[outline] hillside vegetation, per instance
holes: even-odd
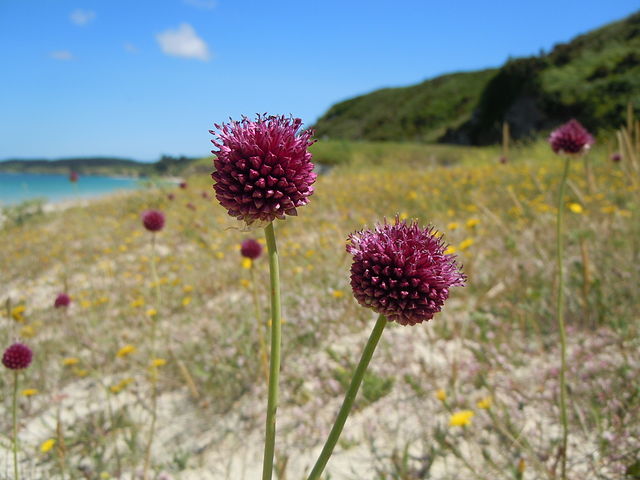
[[[577,37],[569,43],[556,45],[550,53],[524,58],[510,59],[502,68],[445,75],[408,87],[383,89],[335,104],[319,119],[315,127],[319,137],[358,140],[439,142],[478,145],[492,144],[500,140],[503,122],[509,122],[513,138],[528,138],[574,116],[593,131],[598,132],[619,126],[623,122],[626,105],[631,103],[636,113],[640,112],[640,11],[627,18]]]

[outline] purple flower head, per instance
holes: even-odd
[[[261,254],[263,249],[262,245],[254,239],[247,239],[242,242],[240,251],[242,256],[254,260],[258,258]]]
[[[217,199],[230,215],[251,225],[255,222],[266,224],[277,218],[283,219],[287,215],[297,215],[297,208],[308,203],[308,198],[314,191],[312,184],[316,181],[316,175],[313,171],[312,155],[307,148],[315,142],[311,138],[313,134],[311,130],[299,131],[303,120],[276,116],[258,116],[255,121],[246,118],[221,125],[215,125],[219,132],[209,131],[217,137],[212,142],[218,149],[212,151],[216,156],[214,164],[216,170],[212,175]]]
[[[456,262],[454,255],[444,253],[447,245],[437,236],[433,226],[421,229],[415,221],[409,224],[396,218],[393,226],[385,223],[376,226],[374,230],[365,230],[353,233],[348,237],[349,243],[345,249],[354,256],[351,268],[351,284],[355,298],[360,304],[386,316],[389,321],[395,321],[403,325],[414,325],[430,319],[441,309],[449,294],[449,288],[453,286],[464,286],[466,279]]]
[[[33,354],[30,348],[21,343],[14,343],[6,349],[3,355],[2,360],[3,365],[7,368],[13,370],[23,369],[29,366],[32,360]]]
[[[585,153],[594,144],[594,139],[584,127],[577,120],[573,119],[554,130],[550,135],[548,140],[552,149],[555,153],[571,155],[577,155]]]
[[[142,213],[142,221],[144,226],[148,231],[155,232],[160,231],[164,227],[165,221],[165,217],[163,213],[157,210],[148,210]]]
[[[179,183],[179,187],[182,189],[187,189],[188,185],[186,181],[183,181]]]
[[[622,159],[622,155],[618,152],[614,153],[613,153],[610,158],[612,162],[617,163],[619,163]]]
[[[71,302],[71,299],[69,295],[65,293],[60,293],[56,298],[54,303],[54,307],[56,308],[65,307],[65,308],[69,306]]]

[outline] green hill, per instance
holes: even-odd
[[[502,68],[445,75],[408,87],[383,89],[333,105],[315,124],[318,137],[356,140],[436,142],[483,145],[499,141],[503,121],[510,123],[512,137],[517,139],[530,137],[572,117],[576,117],[589,128],[597,132],[617,127],[623,121],[628,102],[632,104],[636,114],[640,113],[640,11],[627,18],[577,37],[567,44],[557,44],[549,54],[509,60]]]

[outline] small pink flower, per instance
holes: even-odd
[[[577,120],[573,119],[554,130],[550,135],[548,140],[552,149],[556,153],[570,155],[577,155],[585,153],[594,144],[594,139],[584,127]]]
[[[56,308],[65,307],[65,308],[69,306],[71,302],[71,299],[69,295],[65,293],[60,293],[56,298],[54,303],[54,307]]]
[[[27,346],[21,343],[14,343],[6,349],[3,355],[2,360],[3,365],[8,369],[17,370],[27,368],[31,363],[33,355],[32,350]]]
[[[230,215],[250,225],[255,222],[268,223],[277,218],[284,219],[286,215],[297,215],[297,208],[308,203],[314,190],[312,185],[316,179],[316,175],[313,171],[312,155],[307,149],[314,143],[311,139],[313,132],[309,130],[299,131],[303,121],[282,116],[258,116],[255,122],[246,118],[221,125],[215,125],[219,132],[209,131],[217,137],[212,142],[218,149],[212,151],[216,156],[214,161],[215,171],[212,175],[217,199]]]
[[[155,232],[162,230],[164,226],[165,222],[165,217],[163,213],[157,210],[148,210],[142,213],[142,221],[144,226],[148,231]]]
[[[241,247],[241,255],[244,257],[249,258],[253,260],[257,259],[261,254],[263,249],[262,245],[254,239],[247,239],[242,242]]]

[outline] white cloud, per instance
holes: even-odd
[[[66,50],[56,50],[58,51],[53,51],[49,53],[50,58],[57,60],[64,61],[68,61],[73,59],[74,58],[71,52]]]
[[[94,11],[85,10],[79,9],[75,9],[70,15],[70,20],[75,24],[79,26],[84,26],[88,24],[95,19],[96,15]]]
[[[125,43],[123,46],[124,49],[129,53],[135,54],[139,53],[139,49],[134,45],[130,43]]]
[[[210,9],[208,10],[214,9],[217,5],[218,4],[217,0],[183,0],[185,4],[186,4],[202,9]]]
[[[208,47],[204,40],[198,36],[192,26],[186,23],[182,23],[177,29],[169,29],[156,35],[156,39],[165,55],[198,59],[204,61],[208,61],[211,57]]]

